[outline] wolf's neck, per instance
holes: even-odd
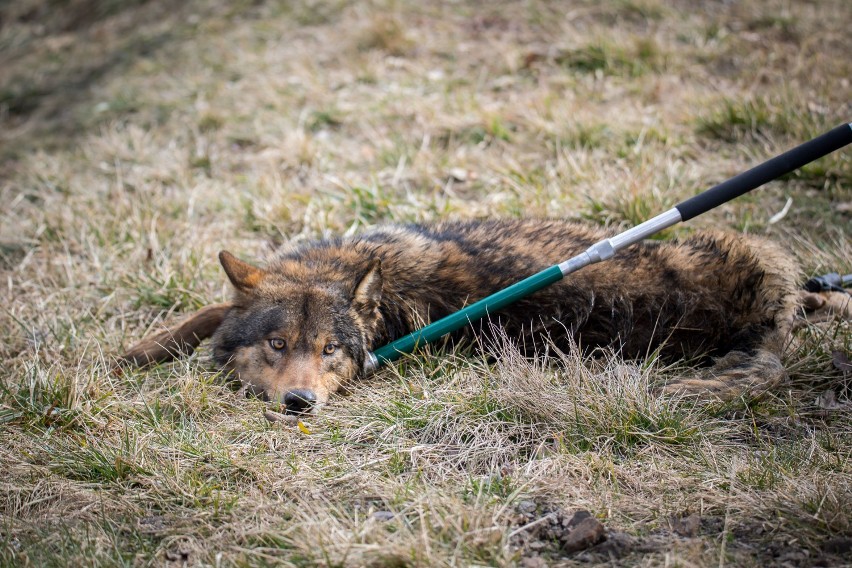
[[[358,243],[366,246],[363,252],[363,262],[367,263],[372,258],[379,257],[382,263],[382,297],[379,308],[382,317],[375,331],[373,347],[377,347],[456,311],[485,295],[489,284],[478,281],[469,271],[471,259],[465,258],[449,244],[437,244],[430,242],[431,247],[424,246],[415,239],[408,238],[405,243],[394,242],[386,243]]]

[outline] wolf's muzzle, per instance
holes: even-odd
[[[312,390],[304,389],[297,389],[288,392],[284,395],[283,399],[286,409],[286,414],[303,414],[310,413],[316,403],[316,395]]]

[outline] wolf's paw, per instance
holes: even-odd
[[[800,294],[800,301],[801,305],[804,310],[804,318],[809,322],[814,323],[818,323],[831,320],[837,317],[847,320],[852,320],[852,297],[849,293],[832,291],[814,293],[803,291]]]
[[[664,393],[718,400],[730,400],[740,396],[757,397],[778,384],[786,377],[786,371],[778,355],[765,349],[760,349],[751,354],[740,351],[732,351],[717,359],[711,367],[701,370],[695,375],[674,380],[663,387]]]

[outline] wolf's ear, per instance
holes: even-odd
[[[243,292],[248,292],[255,288],[265,275],[265,271],[255,267],[239,259],[227,251],[224,250],[219,253],[219,260],[233,286]]]
[[[354,289],[353,298],[353,305],[358,312],[363,317],[370,319],[375,318],[375,313],[381,301],[383,282],[380,259],[376,258],[371,261],[366,271]]]
[[[133,346],[121,357],[121,361],[140,366],[168,361],[180,356],[191,354],[200,343],[214,333],[232,307],[231,303],[209,305],[203,308],[175,327],[163,330],[144,338]]]

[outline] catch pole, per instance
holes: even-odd
[[[680,222],[689,220],[847,145],[852,142],[852,122],[837,127],[689,199],[682,202],[671,209],[615,236],[598,242],[579,255],[544,270],[474,303],[454,313],[400,338],[370,353],[365,361],[365,371],[369,372],[422,346],[436,341],[445,335],[483,318],[545,287],[586,266],[612,258],[616,252]]]

